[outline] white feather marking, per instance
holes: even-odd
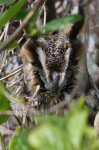
[[[66,51],[65,58],[66,62],[65,60],[64,70],[66,70],[69,64],[69,60],[70,54],[72,49],[70,48]],[[62,75],[62,77],[60,81],[59,80],[59,85],[63,84],[64,83],[64,79],[66,74],[66,72],[63,72]]]
[[[45,54],[41,48],[42,47],[38,47],[37,50],[37,52],[39,56],[40,61],[44,69],[46,70],[45,61],[46,57],[45,59]]]
[[[44,73],[46,77],[46,79],[50,86],[49,75],[49,71],[47,69],[45,64],[46,56],[42,49],[40,48],[42,47],[38,47],[37,50],[38,56],[39,54],[39,59],[42,65],[44,72]]]
[[[62,75],[61,80],[59,80],[59,86],[64,82],[65,74],[65,72],[63,72]]]
[[[65,64],[65,70],[67,68],[69,64],[69,61],[70,57],[69,59],[71,51],[73,49],[69,48],[68,48],[65,55],[65,61],[66,59]]]

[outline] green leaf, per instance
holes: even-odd
[[[57,125],[58,127],[63,129],[63,131],[66,126],[67,121],[66,123],[66,117],[53,115],[49,115],[45,117],[46,116],[39,115],[41,116],[34,116],[35,120],[36,120],[37,124],[46,123],[52,123],[53,125]]]
[[[75,23],[81,20],[82,16],[81,18],[81,15],[68,15],[70,16],[61,17],[63,18],[56,19],[48,23],[44,26],[42,26],[38,29],[42,30],[51,31],[55,31],[60,29],[60,30],[64,28],[68,25],[72,23]]]
[[[14,148],[16,141],[18,137],[19,136],[14,135],[7,149],[8,150],[14,150]],[[21,131],[21,127],[19,126],[18,126],[15,131],[15,134],[17,134]]]
[[[10,20],[17,14],[24,4],[25,4],[26,0],[21,0],[19,1],[13,6],[7,10],[7,11],[0,15],[0,28],[1,28]]]
[[[72,104],[70,104],[70,109],[66,116],[61,116],[51,115],[45,116],[47,115],[41,116],[42,115],[38,116],[35,117],[36,123],[36,125],[34,125],[29,128],[25,129],[20,132],[20,134],[16,140],[14,147],[14,150],[59,150],[99,150],[99,138],[95,139],[95,135],[94,128],[88,125],[87,122],[89,120],[87,120],[89,113],[89,108],[88,110],[85,106],[84,108],[84,97],[82,97],[77,101],[72,101]]]
[[[5,150],[5,144],[2,134],[0,132],[0,142],[2,146],[2,150]]]
[[[38,30],[39,29],[35,27],[28,30],[31,30],[29,31],[28,31],[29,37],[38,36],[49,36],[50,34],[48,32],[42,33]]]
[[[23,20],[26,16],[32,9],[33,8],[26,8],[28,9],[21,10],[16,14],[16,18],[20,20]]]
[[[39,10],[38,10],[31,20],[29,22],[26,29],[25,29],[29,35],[30,36],[35,36],[33,35],[39,36],[40,35],[41,37],[41,34],[37,28],[36,26],[36,22],[39,16]],[[26,16],[33,8],[27,8],[29,9],[21,10],[16,16],[17,18],[21,20],[23,20]]]
[[[39,14],[39,12],[38,10],[32,19],[31,19],[28,25],[27,32],[29,35],[29,36],[33,36],[37,34],[39,31],[37,27],[36,26],[36,22],[38,18]]]
[[[26,98],[22,97],[19,98],[14,95],[13,98],[13,99],[21,104],[24,104],[25,100],[25,99]]]
[[[14,148],[14,150],[34,150],[30,148],[27,141],[29,130],[27,129],[23,129],[20,133],[16,141]]]
[[[0,80],[0,111],[9,110],[11,109],[10,104],[10,102],[2,92],[3,91],[1,90],[6,91],[8,92],[8,91],[4,86]],[[0,124],[2,124],[4,122],[8,119],[9,115],[0,115]]]
[[[18,43],[16,41],[12,42],[8,47],[7,45],[6,49],[10,49],[14,48],[18,46]]]
[[[18,102],[19,103],[20,103],[22,110],[24,110],[25,98],[26,97],[21,97],[19,98],[15,96],[12,96],[14,100]]]
[[[78,113],[73,114],[75,115],[69,116],[68,121],[67,130],[68,130],[70,134],[71,142],[74,146],[75,147],[78,149],[80,149],[81,139],[82,141],[82,136],[84,132],[84,130],[86,123],[88,115],[88,111],[86,108],[85,110]]]
[[[33,8],[28,8],[24,10],[21,10],[16,16],[16,18],[20,19],[18,20],[23,20],[26,16]],[[34,16],[33,15],[33,19],[32,17],[28,24],[31,24],[31,26],[34,25],[37,20],[37,19],[39,15],[39,11],[40,13],[39,9]]]
[[[8,5],[14,2],[16,0],[0,0],[0,5],[3,4],[1,5],[5,4],[9,4]]]
[[[5,48],[8,50],[14,48],[18,46],[18,43],[15,41],[13,42],[8,46]],[[1,45],[5,43],[4,42],[0,42],[0,46],[3,46]]]
[[[41,11],[38,10],[33,17],[33,19],[32,17],[29,23],[31,26],[36,23],[37,20],[39,16],[39,12]]]
[[[64,131],[60,128],[49,123],[45,123],[43,124],[31,131],[28,138],[28,142],[31,148],[39,150],[63,150],[68,149],[68,150],[70,149],[68,143],[65,142],[65,140],[66,140]]]

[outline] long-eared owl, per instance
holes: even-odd
[[[80,21],[76,23],[73,23],[66,27],[64,31],[64,35],[58,34],[46,37],[35,37],[29,39],[23,46],[21,51],[21,55],[23,62],[24,68],[24,72],[26,84],[31,96],[33,95],[38,84],[40,88],[33,102],[38,105],[37,106],[39,110],[42,105],[46,108],[50,107],[61,101],[65,99],[66,101],[66,95],[71,93],[75,86],[78,81],[84,86],[83,90],[78,90],[75,94],[74,98],[76,98],[83,94],[85,95],[87,104],[91,106],[94,109],[98,110],[99,108],[99,92],[94,83],[91,77],[88,72],[86,58],[86,47],[77,37],[77,35],[81,33],[83,31],[85,24],[85,13],[81,5],[77,5],[70,11],[72,12],[68,15],[73,14],[80,14],[82,17]]]

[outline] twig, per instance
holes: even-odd
[[[35,0],[33,3],[34,6],[38,1],[39,0]]]
[[[14,135],[18,136],[18,135],[17,131],[15,134],[15,131],[7,129],[0,129],[2,132],[2,134]]]
[[[18,93],[21,88],[21,86],[18,87],[17,86],[13,93],[13,95],[16,95]]]
[[[5,65],[9,63],[10,62],[6,62],[6,59],[9,54],[12,50],[7,51],[9,52],[5,51],[7,52],[3,51],[3,55],[2,53],[3,57],[2,55],[3,60],[2,58],[3,62],[2,64],[3,64],[0,68],[0,69],[4,67]]]
[[[23,64],[22,64],[15,69],[10,72],[12,73],[21,68],[23,68]]]
[[[18,116],[21,117],[21,113],[20,115],[19,110],[12,110],[14,111],[10,110],[2,110],[4,111],[0,111],[0,115],[5,115],[16,116],[14,115],[18,113]]]
[[[39,84],[36,88],[35,92],[34,93],[31,101],[30,102],[30,107],[34,99],[37,94],[38,90],[40,89],[40,85]]]
[[[4,8],[4,3],[1,9],[0,13],[1,15],[3,11],[5,7]]]
[[[44,26],[46,23],[46,9],[44,4]]]
[[[0,37],[0,42],[4,36],[5,32],[6,31],[3,31]]]
[[[5,26],[5,30],[4,28],[5,33],[4,42],[7,38],[7,35],[9,27],[9,21]]]
[[[0,79],[0,81],[1,81],[17,73],[21,71],[23,68],[20,68],[20,69],[4,77]]]
[[[6,121],[8,131],[10,131],[9,128],[9,124],[7,119],[7,123]],[[9,143],[11,141],[11,137],[9,133],[8,135]]]
[[[3,110],[5,111],[0,111],[0,116],[3,115],[17,116],[22,117],[23,113],[22,112],[22,116],[19,111],[20,110],[12,110],[14,111],[10,110]],[[29,108],[29,112],[30,112],[37,115],[38,113],[40,116],[41,112],[38,110],[33,108]],[[25,106],[27,110],[27,108],[29,107]]]
[[[25,126],[25,124],[27,113],[27,112],[24,107],[24,110],[22,112],[23,116],[22,114],[22,128],[26,127]]]
[[[18,44],[21,42],[26,34],[22,34],[24,35],[18,40]]]
[[[10,85],[9,84],[9,88],[13,86],[15,84],[23,79],[23,77],[21,77],[21,78],[14,82]]]
[[[35,14],[40,7],[43,3],[45,0],[39,0],[35,6],[33,8],[28,14],[25,18],[20,26],[9,38],[5,43],[0,46],[0,52],[3,50],[17,38],[22,31],[25,26],[27,25],[30,20]]]
[[[8,62],[4,62],[6,63],[4,64],[0,67],[1,70],[4,66],[5,67],[9,64],[10,64],[11,61],[15,58],[20,58],[20,56],[14,56],[13,59],[11,58],[10,57]],[[18,67],[17,69],[13,70],[13,72],[16,70],[20,69]],[[9,50],[9,52],[10,52],[10,51]],[[5,59],[5,61],[6,61],[6,60]],[[11,73],[11,72],[10,71],[10,73]]]
[[[67,0],[66,11],[65,10],[64,16],[67,15],[68,11],[71,9],[72,5],[72,1]]]

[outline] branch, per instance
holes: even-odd
[[[10,35],[10,37],[5,43],[0,46],[0,53],[2,51],[10,44],[17,38],[22,31],[25,26],[27,25],[30,20],[35,14],[42,4],[43,4],[45,0],[39,0],[35,6],[33,8],[28,14],[25,18],[20,26],[12,35],[11,37]]]
[[[20,68],[14,72],[2,78],[0,78],[0,82],[1,81],[5,79],[8,78],[13,75],[21,71],[23,68],[22,67]]]

